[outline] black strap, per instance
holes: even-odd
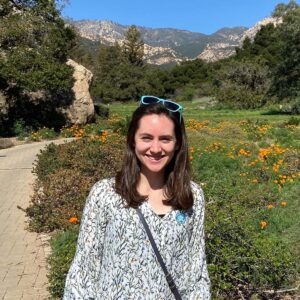
[[[171,275],[168,271],[164,262],[160,254],[155,242],[148,225],[140,209],[138,207],[137,209],[137,213],[144,227],[149,239],[156,256],[159,263],[165,275],[168,284],[171,290],[174,295],[176,300],[182,300],[175,283]]]

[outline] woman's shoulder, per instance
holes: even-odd
[[[100,180],[94,184],[93,188],[92,186],[92,191],[98,192],[115,192],[115,178],[113,177],[111,178],[107,178]]]
[[[197,183],[193,181],[191,181],[190,184],[191,188],[193,192],[202,192],[203,194],[203,191],[200,185]]]
[[[200,185],[193,181],[191,181],[190,186],[191,184],[191,189],[193,194],[194,200],[194,204],[195,202],[198,203],[204,203],[204,194],[202,189]]]
[[[94,198],[94,201],[99,202],[100,200],[103,204],[104,200],[106,202],[111,202],[115,200],[118,196],[118,195],[115,191],[115,179],[114,177],[112,178],[108,178],[100,180],[93,185],[90,192],[90,197]]]

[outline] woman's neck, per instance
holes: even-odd
[[[147,172],[143,172],[143,170],[140,174],[140,179],[138,185],[138,190],[144,194],[148,194],[152,191],[162,190],[164,187],[165,182],[164,175],[163,173],[151,174],[147,174]]]

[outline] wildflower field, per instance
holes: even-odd
[[[185,102],[184,116],[189,139],[193,179],[202,186],[206,199],[206,249],[209,272],[212,283],[213,299],[283,299],[287,294],[294,299],[299,298],[300,244],[300,118],[286,115],[268,115],[263,111],[198,110],[196,102]],[[56,146],[52,145],[40,154],[35,170],[38,177],[31,205],[26,212],[31,218],[31,230],[57,232],[52,242],[53,253],[50,259],[50,290],[53,296],[60,297],[63,291],[64,279],[75,251],[76,241],[82,210],[88,190],[95,181],[113,175],[120,165],[124,147],[124,134],[128,125],[128,117],[137,105],[133,104],[114,104],[110,106],[110,118],[81,128],[75,126],[63,129],[60,135],[77,137],[75,141],[65,145]]]

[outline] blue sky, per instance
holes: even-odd
[[[156,28],[174,28],[210,34],[221,28],[226,27],[243,26],[250,27],[263,18],[270,16],[276,5],[280,3],[287,3],[290,1],[262,0],[208,0],[204,1],[200,0],[174,0],[170,1],[164,0],[100,0],[69,0],[69,4],[67,4],[63,11],[63,15],[71,18],[75,20],[87,19],[100,20],[110,20],[125,25],[135,25]]]

